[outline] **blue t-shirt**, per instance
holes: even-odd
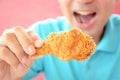
[[[41,72],[44,72],[45,74],[45,80],[120,80],[120,16],[116,15],[111,15],[105,27],[105,31],[103,36],[101,40],[97,46],[94,53],[88,60],[82,61],[70,60],[69,62],[65,62],[53,55],[47,55],[42,58],[35,60],[30,69],[27,73],[22,79],[25,80],[30,80]],[[50,19],[40,22],[38,22],[33,25],[32,25],[31,29],[37,33],[42,39],[45,39],[47,35],[51,32],[56,32],[66,30],[72,29],[71,28],[69,24],[69,23],[65,17],[59,17],[55,19]]]

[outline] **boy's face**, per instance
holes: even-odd
[[[112,12],[116,4],[117,0],[58,0],[59,3],[62,11],[63,13],[68,19],[72,27],[76,27],[81,29],[86,33],[92,36],[96,35],[97,34],[103,30],[104,26],[106,23],[108,19],[108,18]]]

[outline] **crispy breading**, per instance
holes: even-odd
[[[33,57],[38,55],[47,54],[45,53],[52,54],[53,54],[64,61],[67,61],[73,59],[80,61],[87,59],[88,59],[89,56],[93,53],[96,46],[96,45],[93,40],[92,37],[91,37],[88,35],[84,33],[79,29],[72,29],[68,31],[64,31],[56,33],[54,32],[50,33],[44,41],[43,44],[43,46],[37,49],[36,50],[36,54],[31,56],[33,56]]]

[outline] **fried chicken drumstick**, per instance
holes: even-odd
[[[89,35],[85,34],[79,29],[72,29],[68,31],[66,31],[55,33],[53,32],[49,34],[45,40],[43,42],[43,46],[37,49],[36,48],[36,53],[30,57],[33,57],[44,54],[48,53],[49,54],[53,54],[64,61],[67,61],[73,59],[80,61],[87,59],[88,59],[88,58],[94,51],[96,45],[93,40]]]

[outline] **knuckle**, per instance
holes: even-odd
[[[11,32],[9,31],[11,30],[7,29],[3,31],[3,36],[9,33]]]
[[[9,53],[10,54],[11,54],[11,50],[10,52],[9,49],[6,47],[0,47],[0,58],[4,60],[10,64],[11,65],[16,66],[18,63],[19,65],[19,63],[18,59],[13,57],[14,58],[9,58],[9,62],[8,59],[8,57],[10,57]]]
[[[42,39],[34,32],[33,31],[29,31],[28,34],[31,38],[33,41],[40,40]]]
[[[31,31],[30,31],[27,33],[31,36],[29,37],[33,37],[32,38],[37,36],[37,34]]]
[[[5,47],[0,47],[0,56],[4,56],[5,54],[6,52],[7,54],[8,49]]]
[[[28,34],[30,34],[34,32],[30,30],[31,31],[27,31]]]
[[[28,43],[32,40],[30,39],[25,37],[24,39],[23,37],[23,41],[26,43]]]
[[[23,38],[22,41],[23,39],[22,45],[26,46],[26,47],[34,43],[33,42],[32,40],[27,38]]]
[[[24,51],[18,51],[16,54],[16,56],[20,59],[24,56],[26,55]]]
[[[23,30],[23,28],[19,26],[14,27],[12,30],[14,31],[12,32],[17,32]]]
[[[4,36],[5,39],[9,39],[13,38],[14,34],[12,33],[6,33]]]
[[[7,39],[10,38],[11,38],[15,35],[11,32],[12,31],[8,29],[4,31],[3,34],[3,38]]]
[[[16,59],[12,60],[11,64],[14,66],[18,65],[19,63],[20,62]]]

